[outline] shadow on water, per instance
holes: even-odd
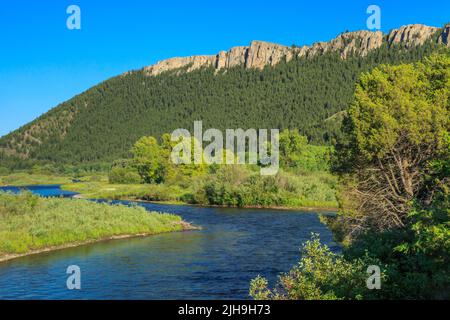
[[[317,214],[291,211],[252,209],[205,208],[189,206],[176,206],[145,203],[138,203],[149,211],[168,212],[181,215],[184,220],[200,225],[203,229],[198,231],[162,234],[144,238],[136,238],[110,241],[26,257],[0,264],[0,298],[7,299],[17,298],[46,299],[247,299],[250,280],[260,274],[267,277],[273,285],[279,273],[288,271],[299,259],[299,248],[302,243],[309,239],[312,232],[319,233],[323,242],[327,244],[334,250],[340,250],[332,241],[332,236],[329,230],[320,222]],[[78,265],[81,269],[82,290],[69,291],[66,287],[66,270],[69,265]],[[130,202],[113,201],[116,203],[130,204]],[[50,196],[47,189],[45,195]]]

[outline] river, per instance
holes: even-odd
[[[0,299],[248,299],[249,281],[258,275],[266,276],[272,286],[280,273],[287,271],[298,262],[300,256],[299,247],[314,233],[319,233],[323,243],[327,244],[335,251],[340,249],[332,240],[331,232],[320,222],[317,213],[263,209],[206,208],[191,206],[181,206],[138,203],[149,211],[168,212],[180,215],[184,220],[202,226],[202,230],[104,242],[19,258],[0,264]],[[69,265],[78,265],[81,271],[81,290],[68,290],[66,286],[67,275],[66,270]],[[45,196],[70,195],[60,190],[58,186],[42,186],[30,188],[32,192]],[[115,201],[120,203],[129,204],[125,201]]]

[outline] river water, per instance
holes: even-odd
[[[314,233],[319,233],[322,241],[336,251],[340,248],[333,242],[331,232],[320,222],[317,213],[260,209],[203,208],[192,206],[180,206],[139,203],[149,211],[168,212],[181,215],[185,221],[201,226],[203,230],[157,235],[145,238],[137,238],[111,241],[30,256],[0,263],[0,299],[248,299],[249,281],[258,275],[266,277],[272,286],[280,273],[287,271],[298,262],[300,256],[299,247]],[[78,265],[81,271],[81,290],[68,290],[66,284],[67,277],[66,270],[69,265]],[[46,196],[55,196],[62,193],[58,186],[31,187],[32,192]],[[126,200],[118,203],[130,204]],[[62,196],[70,196],[63,192]]]

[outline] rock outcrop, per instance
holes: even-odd
[[[152,66],[145,68],[149,75],[157,75],[166,71],[187,67],[188,72],[204,67],[214,66],[216,70],[226,69],[241,65],[247,68],[253,68],[262,69],[267,65],[272,66],[277,64],[284,58],[291,59],[293,54],[292,48],[272,43],[260,41],[253,41],[250,46],[233,47],[227,52],[223,51],[215,56],[196,56],[180,58],[173,58],[159,62]]]
[[[335,52],[339,52],[342,58],[346,59],[351,53],[358,54],[362,56],[366,56],[371,51],[380,47],[383,42],[383,34],[380,30],[375,32],[369,31],[359,31],[355,32],[350,32],[344,33],[329,42],[319,42],[312,45],[311,47],[305,46],[297,50],[298,57],[310,57],[332,51]]]
[[[410,47],[424,44],[431,37],[439,30],[439,28],[422,25],[418,24],[408,25],[395,30],[392,30],[387,37],[387,41],[390,46],[394,44],[400,44],[406,47]]]
[[[152,66],[145,68],[149,75],[153,75],[154,76],[162,73],[168,71],[183,68],[189,66],[187,70],[189,72],[198,69],[202,67],[213,66],[215,65],[215,61],[214,56],[192,56],[190,57],[179,57],[173,58],[159,62]]]
[[[266,66],[274,66],[284,59],[290,61],[294,56],[309,58],[329,52],[338,52],[343,60],[353,54],[365,56],[373,50],[381,47],[385,41],[390,46],[395,44],[404,46],[408,48],[413,46],[422,45],[434,35],[438,32],[439,28],[417,24],[404,26],[391,31],[388,35],[384,35],[381,31],[360,31],[343,33],[334,39],[328,42],[320,42],[316,43],[311,46],[295,47],[289,47],[277,44],[260,41],[254,41],[248,46],[240,46],[232,48],[228,51],[223,51],[216,55],[195,56],[180,58],[174,58],[162,61],[152,66],[144,68],[148,75],[155,76],[164,72],[184,68],[189,72],[204,67],[214,67],[216,71],[225,70],[237,66],[243,66],[247,68],[263,69]],[[442,29],[443,31],[438,38],[438,42],[450,46],[450,24]]]
[[[291,48],[284,46],[276,44],[260,41],[253,41],[248,49],[245,65],[246,68],[252,68],[263,69],[266,65],[273,66],[277,64],[284,58],[288,60],[292,59],[293,52]]]
[[[248,48],[244,46],[238,46],[240,47],[235,47],[231,49],[227,52],[223,51],[218,54],[216,58],[217,60],[216,65],[216,69],[219,69],[218,70],[231,68],[240,65],[245,65]]]

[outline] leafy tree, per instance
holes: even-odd
[[[307,143],[307,138],[299,134],[298,130],[291,130],[285,129],[280,133],[279,140],[279,148],[281,163],[281,165],[286,167],[293,166],[296,161],[297,161],[300,154],[306,145]]]
[[[131,151],[133,155],[133,164],[137,169],[140,176],[145,183],[160,183],[164,181],[166,177],[168,169],[168,153],[160,147],[155,137],[143,137],[136,142]]]
[[[418,199],[425,204],[430,204],[436,191],[436,187],[444,182],[425,184],[425,178],[430,169],[429,165],[431,160],[446,159],[447,137],[450,124],[449,102],[450,98],[450,55],[436,55],[414,65],[383,66],[363,75],[357,85],[354,102],[350,108],[344,124],[344,130],[348,139],[337,146],[335,169],[342,177],[347,189],[343,193],[343,204],[353,216],[349,221],[350,232],[360,232],[370,226],[381,231],[392,228],[404,227],[408,213],[412,210],[413,199]]]

